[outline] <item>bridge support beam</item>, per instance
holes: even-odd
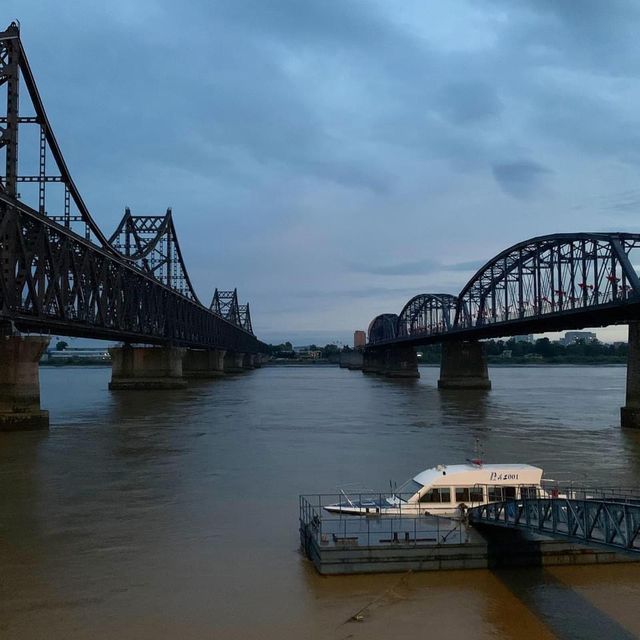
[[[227,351],[224,357],[224,373],[238,373],[244,371],[243,362],[244,364],[244,353],[239,352]]]
[[[385,350],[384,361],[384,373],[387,377],[394,378],[419,378],[420,374],[418,370],[418,361],[415,349],[411,347],[396,347]]]
[[[442,347],[440,378],[437,386],[442,389],[491,389],[491,382],[488,375],[487,357],[485,345],[476,341],[462,341],[458,342],[443,342]]]
[[[182,362],[182,368],[184,377],[189,378],[216,378],[224,375],[224,358],[226,351],[217,349],[213,350],[205,350],[187,349]]]
[[[0,431],[42,429],[49,428],[49,412],[40,408],[39,359],[49,343],[49,338],[32,336],[0,336]]]
[[[109,348],[112,361],[112,377],[108,389],[117,390],[177,389],[186,387],[186,381],[183,375],[183,359],[186,349],[174,347],[137,347],[126,345],[122,347]]]
[[[625,406],[621,408],[621,426],[624,428],[640,428],[640,323],[637,322],[628,324],[628,345],[626,391],[626,397]]]
[[[378,350],[369,350],[364,350],[363,357],[362,372],[366,374],[384,374],[385,370],[385,355],[384,351]]]

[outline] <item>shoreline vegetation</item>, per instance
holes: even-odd
[[[552,342],[547,338],[542,338],[532,342],[521,342],[514,339],[485,341],[488,364],[492,366],[584,365],[626,365],[627,361],[628,347],[627,343],[604,344],[596,340],[587,342],[579,341],[569,345]],[[349,347],[340,348],[332,343],[323,347],[311,345],[303,350],[294,350],[290,342],[278,345],[268,345],[270,360],[267,365],[277,366],[300,365],[338,365],[341,351],[352,351]],[[56,357],[44,357],[39,364],[46,367],[83,366],[111,366],[110,358],[104,352],[87,354],[85,349],[82,355],[61,345],[57,350]],[[440,366],[442,345],[438,344],[417,348],[419,366]]]

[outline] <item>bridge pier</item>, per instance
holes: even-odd
[[[247,353],[243,355],[243,361],[242,365],[243,369],[247,370],[254,369],[256,366],[254,362],[255,356],[254,358],[254,354],[248,353]]]
[[[339,356],[339,364],[340,368],[347,368],[350,370],[358,370],[362,369],[363,363],[363,355],[361,351],[342,351]]]
[[[217,349],[211,350],[205,350],[187,349],[182,362],[182,368],[184,377],[189,378],[216,378],[224,375],[224,358],[226,351]]]
[[[366,374],[384,374],[385,370],[385,355],[384,351],[378,350],[369,350],[371,349],[363,351],[363,357],[362,372]]]
[[[186,381],[183,375],[183,359],[186,349],[174,347],[135,347],[128,344],[123,347],[109,348],[112,361],[112,376],[109,386],[110,390],[178,389],[186,387]]]
[[[621,427],[626,428],[640,428],[640,323],[637,322],[628,324],[628,350],[627,363],[626,396],[625,406],[621,407]]]
[[[227,351],[224,357],[224,373],[238,373],[244,371],[244,353],[231,351]]]
[[[411,347],[397,347],[385,350],[384,361],[384,375],[391,378],[419,378],[420,374],[418,370],[418,361],[415,349]]]
[[[39,359],[49,343],[49,338],[34,336],[6,335],[0,337],[0,431],[19,430],[45,429],[49,428],[49,416],[48,411],[40,409]]]
[[[461,341],[459,342],[443,342],[442,349],[440,376],[438,383],[438,388],[445,389],[491,389],[491,382],[488,375],[486,348],[484,344],[476,341]]]

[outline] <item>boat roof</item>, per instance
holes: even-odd
[[[536,475],[539,480],[543,472],[541,468],[526,464],[480,464],[464,463],[466,464],[448,465],[438,465],[437,467],[427,469],[417,474],[413,479],[417,482],[423,485],[428,486],[445,476],[449,479],[456,475],[475,472],[483,478],[487,478],[487,472],[490,478],[492,471],[498,474],[503,473],[522,473],[527,472],[532,475]],[[485,482],[489,482],[488,478]]]

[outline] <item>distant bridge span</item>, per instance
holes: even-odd
[[[478,340],[505,336],[556,331],[634,322],[640,319],[640,280],[632,261],[632,253],[640,247],[640,234],[622,233],[578,233],[541,236],[517,244],[500,253],[479,269],[458,295],[431,293],[417,295],[408,302],[398,315],[383,314],[374,318],[369,327],[368,347],[373,349],[394,346],[417,346],[449,341]]]
[[[423,345],[442,343],[442,351],[439,387],[450,389],[490,389],[486,350],[481,340],[509,336],[621,324],[629,324],[629,341],[626,404],[621,410],[621,425],[640,428],[640,281],[636,265],[640,265],[640,233],[564,233],[536,237],[508,248],[484,264],[457,295],[446,293],[422,293],[411,298],[398,314],[386,313],[376,316],[369,325],[368,340],[362,359],[362,370],[368,373],[382,373],[391,377],[419,377],[418,363],[414,348]]]

